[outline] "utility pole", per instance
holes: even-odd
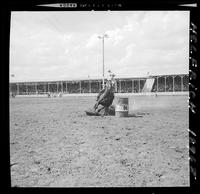
[[[106,34],[101,35],[103,36],[98,36],[99,39],[102,39],[102,50],[103,54],[102,52],[103,66],[103,89],[104,87],[104,81],[105,77],[104,73],[105,69],[104,64],[104,38],[108,38],[108,35]]]

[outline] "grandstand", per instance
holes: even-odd
[[[41,95],[49,93],[76,94],[98,93],[102,88],[102,79],[85,79],[83,80],[66,80],[50,81],[18,82],[10,82],[9,86],[10,88],[10,96],[23,95]],[[175,74],[173,75],[159,75],[144,77],[120,78],[116,78],[117,85],[116,89],[116,93],[133,93],[156,92],[184,92],[189,91],[189,74]]]

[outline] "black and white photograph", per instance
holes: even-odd
[[[182,10],[155,10],[127,11],[12,11],[10,23],[9,68],[9,115],[10,167],[11,187],[132,187],[190,187],[189,142],[189,56],[190,12]]]

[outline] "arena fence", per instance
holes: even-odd
[[[164,75],[144,77],[134,78],[116,78],[116,93],[124,94],[122,93],[130,94],[134,94],[139,95],[159,93],[160,94],[175,94],[187,92],[189,91],[189,74],[179,74],[177,75]],[[43,96],[49,93],[60,93],[63,95],[74,94],[78,95],[79,94],[95,94],[99,92],[102,88],[102,79],[91,80],[87,80],[73,80],[61,81],[25,82],[14,82],[9,84],[10,90],[10,96],[14,97],[15,96]]]

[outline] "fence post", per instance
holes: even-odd
[[[17,95],[19,95],[19,83],[17,83]]]
[[[49,92],[49,82],[47,82],[48,89],[47,87],[48,90],[48,94]]]
[[[44,82],[44,95],[46,92],[46,82]]]
[[[157,78],[157,93],[158,91],[158,76]]]
[[[61,80],[61,93],[63,93],[63,82]]]
[[[139,94],[140,92],[140,77],[139,79]]]
[[[28,84],[26,82],[26,95],[28,95]]]
[[[89,79],[89,93],[91,93],[91,83]]]
[[[181,92],[183,92],[183,76],[181,76]]]
[[[132,80],[132,94],[134,91],[134,80]]]
[[[119,80],[119,91],[121,94],[121,80]]]
[[[37,82],[35,82],[35,92],[36,90],[35,94],[37,94]]]
[[[79,84],[80,88],[80,95],[81,93],[81,79]]]

